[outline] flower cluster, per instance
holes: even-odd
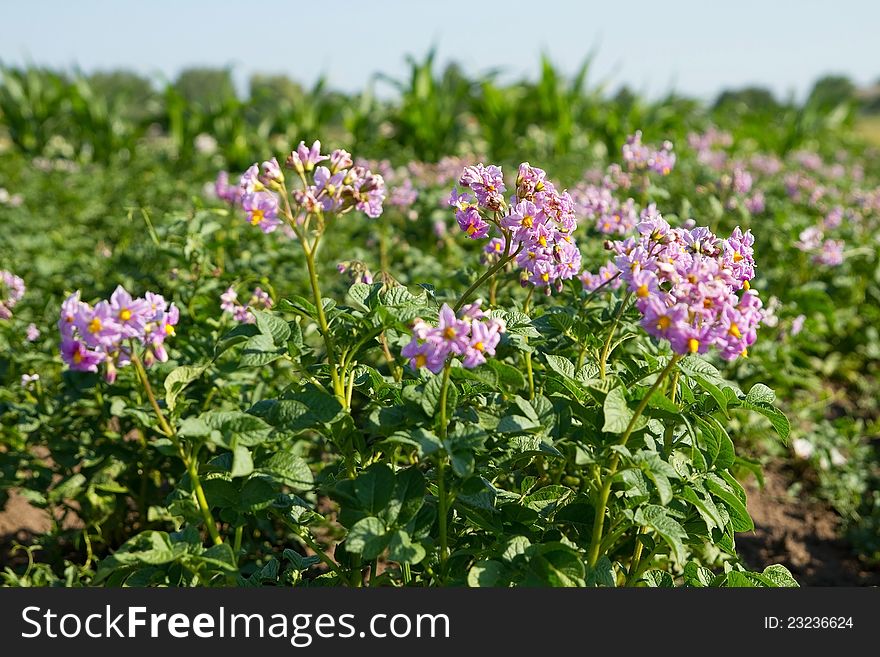
[[[638,212],[634,199],[630,198],[622,204],[612,193],[612,187],[604,183],[600,185],[585,185],[577,187],[573,195],[579,207],[586,217],[595,221],[596,230],[604,234],[626,235],[633,232],[638,222]]]
[[[464,368],[474,368],[486,362],[486,356],[493,356],[506,326],[504,321],[498,318],[486,317],[480,308],[481,304],[477,301],[462,308],[458,315],[445,303],[440,310],[437,327],[431,326],[421,319],[416,319],[414,323],[412,339],[402,350],[402,355],[410,360],[410,364],[414,370],[425,367],[436,374],[441,371],[450,357],[459,357]]]
[[[9,319],[12,317],[12,310],[24,295],[26,288],[23,279],[5,270],[0,272],[0,320]]]
[[[58,326],[61,336],[60,350],[63,361],[73,370],[96,372],[103,364],[107,381],[112,383],[116,379],[117,368],[131,363],[132,349],[139,344],[144,348],[143,362],[148,367],[156,360],[163,362],[169,359],[164,344],[166,338],[175,336],[175,327],[179,320],[179,312],[176,306],[167,302],[161,295],[149,292],[142,298],[133,298],[120,284],[108,300],[102,300],[93,306],[81,301],[79,291],[71,295],[62,303]]]
[[[310,148],[303,142],[286,158],[285,167],[294,171],[302,182],[302,188],[293,190],[286,200],[282,195],[288,194],[282,169],[275,158],[249,168],[242,176],[240,186],[243,207],[251,224],[258,227],[265,233],[273,233],[283,222],[279,214],[282,203],[289,204],[294,221],[301,225],[311,215],[341,214],[357,209],[373,219],[381,215],[386,192],[383,178],[364,167],[354,165],[351,155],[345,150],[337,149],[329,155],[321,154],[321,142],[316,140]]]
[[[811,226],[802,231],[793,246],[804,252],[812,254],[812,261],[817,264],[828,266],[838,266],[842,264],[844,259],[843,252],[844,244],[843,240],[827,239],[822,226]],[[826,217],[824,226],[828,226],[828,217]]]
[[[256,320],[255,316],[250,312],[252,309],[259,310],[265,310],[273,307],[273,301],[267,292],[263,291],[260,287],[256,287],[247,303],[243,306],[238,300],[238,295],[234,288],[230,287],[220,296],[221,302],[220,307],[224,312],[232,315],[235,320],[240,323],[253,324]]]
[[[641,131],[636,131],[636,133],[628,137],[622,149],[622,157],[630,171],[636,171],[649,170],[664,176],[668,175],[674,167],[676,161],[676,157],[673,151],[673,144],[669,141],[664,141],[659,150],[642,143],[641,139],[642,135]]]
[[[459,180],[459,186],[470,191],[453,190],[448,202],[455,210],[455,216],[461,230],[471,239],[488,238],[492,232],[501,232],[501,237],[492,239],[485,249],[484,262],[497,262],[503,258],[513,258],[522,271],[520,281],[523,286],[531,284],[550,294],[552,287],[561,291],[562,281],[573,278],[580,270],[581,255],[572,237],[577,221],[574,202],[568,192],[558,192],[542,170],[523,162],[519,168],[514,192],[506,201],[503,193],[507,191],[500,167],[479,164],[465,168]]]
[[[728,239],[720,239],[707,228],[672,228],[653,207],[643,210],[637,236],[608,244],[615,255],[613,265],[626,288],[636,298],[636,306],[642,314],[641,326],[652,336],[669,340],[674,352],[679,354],[704,353],[714,346],[727,361],[747,354],[747,349],[756,341],[756,332],[763,316],[761,299],[748,283],[754,277],[753,236],[736,228]]]

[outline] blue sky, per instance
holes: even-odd
[[[721,89],[759,83],[782,96],[804,94],[819,75],[840,72],[863,84],[880,79],[880,2],[873,0],[753,0],[577,1],[546,0],[493,2],[476,0],[273,1],[256,3],[215,0],[168,1],[50,0],[34,3],[5,1],[0,9],[0,61],[18,64],[29,62],[65,68],[77,66],[87,71],[127,68],[159,77],[172,77],[182,68],[192,65],[231,66],[241,84],[252,71],[282,73],[307,83],[326,73],[332,86],[346,91],[361,88],[376,70],[402,77],[406,53],[421,56],[435,43],[440,61],[457,60],[472,74],[500,67],[511,78],[537,75],[540,52],[546,52],[564,71],[572,73],[590,50],[597,51],[591,81],[608,81],[613,89],[624,83],[653,96],[672,90],[709,99]]]

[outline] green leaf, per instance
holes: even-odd
[[[597,586],[610,587],[615,587],[616,583],[614,575],[612,563],[606,555],[602,555],[598,560],[595,566],[587,572],[586,582],[587,586],[593,587]]]
[[[379,514],[388,504],[393,494],[395,485],[395,477],[393,471],[386,465],[379,462],[370,466],[360,473],[354,482],[354,490],[362,509],[373,515]]]
[[[725,416],[729,417],[728,408],[728,398],[724,391],[713,383],[701,375],[695,374],[690,377],[705,391],[709,393]]]
[[[249,449],[243,445],[236,445],[233,452],[231,471],[231,476],[235,478],[248,476],[253,472],[254,468],[253,460]]]
[[[633,416],[633,411],[628,407],[624,390],[620,387],[615,387],[608,392],[603,403],[604,421],[602,432],[615,433],[620,434],[626,430]]]
[[[696,490],[690,487],[684,487],[681,494],[684,499],[694,505],[700,515],[706,524],[709,532],[714,528],[723,529],[725,522],[713,500],[701,487]]]
[[[526,381],[522,373],[516,368],[495,358],[491,358],[487,362],[488,367],[495,371],[498,377],[499,383],[513,390],[520,390],[525,387]]]
[[[351,527],[346,538],[346,548],[349,552],[360,555],[365,559],[372,559],[379,556],[389,544],[390,538],[386,532],[386,528],[383,522],[377,517],[369,516],[360,520]]]
[[[416,564],[423,560],[426,555],[425,549],[420,544],[412,542],[408,533],[402,530],[397,530],[392,536],[389,545],[389,558],[399,563],[407,563]]]
[[[790,572],[786,567],[780,564],[775,564],[765,568],[762,574],[763,576],[773,582],[776,587],[799,587],[799,585]]]
[[[363,283],[355,283],[348,289],[348,297],[354,301],[357,307],[366,311],[371,307],[368,301],[373,292],[373,286]]]
[[[742,407],[759,413],[763,415],[767,418],[782,441],[787,443],[790,433],[790,424],[785,414],[773,406],[762,403],[753,403],[744,398],[741,403]]]
[[[750,389],[745,398],[745,400],[752,404],[772,404],[775,400],[776,396],[773,390],[764,384],[760,383],[757,383]]]
[[[649,587],[670,588],[674,586],[673,580],[671,576],[668,572],[657,570],[649,570],[642,575],[642,580],[646,582]]]
[[[288,548],[283,551],[282,555],[286,560],[290,561],[293,568],[298,571],[304,571],[320,562],[319,556],[304,556],[294,550]]]
[[[733,531],[738,532],[744,532],[754,530],[754,524],[748,513],[746,506],[737,494],[731,490],[730,485],[718,476],[712,474],[706,479],[706,484],[712,495],[722,501],[730,515],[730,520]]]
[[[424,476],[416,466],[395,472],[395,483],[392,497],[386,506],[381,515],[390,527],[404,525],[415,516],[423,504],[426,491],[426,484]]]
[[[714,573],[705,567],[699,566],[697,562],[691,561],[685,566],[684,573],[685,582],[688,586],[697,587],[708,587],[712,586],[715,579]]]
[[[241,510],[247,512],[253,512],[267,508],[274,502],[278,495],[277,491],[270,481],[261,477],[253,477],[247,480],[242,488],[238,501],[238,505]]]
[[[675,560],[683,563],[685,556],[684,542],[687,538],[687,534],[679,522],[669,516],[665,508],[657,505],[647,505],[638,509],[635,515],[636,521],[653,529],[668,545]]]
[[[545,354],[545,358],[551,370],[570,380],[574,380],[576,376],[575,366],[571,361],[564,357],[552,354]]]
[[[314,477],[308,464],[303,458],[286,450],[277,452],[260,465],[259,471],[269,475],[298,492],[310,490],[314,487]]]
[[[208,426],[222,434],[222,446],[231,447],[234,438],[237,444],[249,447],[259,445],[265,441],[271,431],[271,427],[259,417],[239,411],[208,411],[199,417]]]
[[[501,418],[496,430],[500,433],[511,433],[513,434],[539,431],[543,428],[540,423],[536,421],[520,415],[508,415]]]
[[[275,345],[281,345],[287,341],[291,334],[291,329],[287,322],[278,316],[270,312],[252,309],[250,311],[256,319],[256,324],[261,334],[270,336]]]
[[[584,585],[585,569],[583,561],[578,553],[567,545],[560,543],[547,543],[537,546],[532,546],[528,549],[534,553],[529,562],[530,573],[537,576],[539,580],[551,586],[558,587],[575,587]]]
[[[248,339],[244,346],[239,362],[241,367],[260,367],[279,359],[284,353],[284,348],[276,346],[271,336],[266,334],[261,333]]]
[[[469,587],[495,587],[500,585],[503,580],[505,569],[504,565],[497,561],[489,560],[487,561],[477,561],[468,572],[467,581]]]
[[[203,374],[208,367],[204,365],[202,366],[181,366],[176,368],[169,373],[164,382],[166,405],[170,412],[174,410],[178,398],[185,388]]]
[[[252,407],[251,412],[263,417],[274,426],[294,433],[315,428],[333,422],[342,410],[342,406],[336,398],[330,394],[315,388],[309,388],[302,392],[295,394],[291,399],[273,400],[265,400]]]

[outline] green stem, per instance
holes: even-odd
[[[340,577],[344,581],[347,577],[338,564],[325,553],[323,548],[311,537],[307,529],[303,529],[299,526],[287,521],[286,522],[287,526],[292,530],[294,535],[299,539],[314,552],[321,562],[328,566],[328,568]]]
[[[602,350],[599,363],[600,377],[605,380],[606,374],[606,364],[615,332],[621,318],[625,310],[627,304],[631,296],[631,292],[627,292],[613,319],[612,324],[610,328],[609,333]]]
[[[445,485],[445,477],[446,463],[445,444],[447,436],[448,423],[447,416],[447,402],[451,363],[447,362],[443,371],[440,395],[440,420],[439,433],[443,448],[437,462],[437,482],[440,553],[439,558],[439,569],[440,581],[444,582],[448,547],[447,527],[448,501]]]
[[[505,240],[505,249],[504,254],[498,262],[483,273],[462,295],[456,303],[453,309],[456,313],[463,307],[475,290],[477,290],[482,284],[510,262],[519,252],[522,246],[515,252],[511,254],[510,250],[512,243],[509,232],[502,230]]]
[[[219,534],[216,523],[212,515],[198,475],[198,462],[195,454],[191,457],[187,454],[176,433],[166,419],[157,401],[142,363],[136,352],[132,348],[131,361],[134,365],[162,431],[175,447],[190,477],[193,489],[208,532],[214,544],[219,545],[223,542]]]
[[[241,548],[243,533],[244,525],[240,525],[235,528],[233,551],[234,557],[236,560],[236,564],[238,561],[239,555]]]
[[[310,285],[316,308],[320,330],[324,341],[334,394],[344,409],[348,409],[344,384],[338,370],[335,348],[324,310],[315,261],[315,254],[318,244],[318,238],[316,238],[311,247],[307,246],[305,241],[301,241],[305,253]]]
[[[625,585],[629,587],[634,585],[638,578],[639,570],[643,548],[643,545],[639,538],[645,528],[640,527],[636,534],[635,541],[635,545],[631,562]]]
[[[533,400],[535,396],[535,389],[533,369],[532,359],[532,355],[531,351],[526,352],[524,357],[528,383],[529,387],[529,399]],[[530,304],[535,289],[533,285],[530,289],[523,307],[523,313],[528,315]],[[528,337],[524,337],[525,344],[528,344]]]
[[[615,452],[610,463],[609,471],[600,490],[588,557],[589,566],[594,567],[599,557],[605,519],[612,483],[619,465],[619,453]],[[638,405],[621,438],[617,443],[621,446],[625,446],[631,435],[639,419],[646,408],[652,395],[658,389],[665,378],[677,364],[681,357],[680,355],[674,355]]]

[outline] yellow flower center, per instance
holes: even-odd
[[[255,226],[259,224],[263,221],[264,217],[264,212],[258,209],[252,210],[252,215],[250,219],[250,223]]]
[[[83,357],[79,350],[73,353],[73,357],[72,358],[74,363],[77,364],[81,363]]]
[[[541,279],[545,282],[548,282],[549,280],[549,275],[548,273],[544,273],[541,275]]]
[[[688,348],[691,353],[697,353],[700,346],[700,342],[695,338],[691,338],[688,342]]]
[[[102,323],[99,318],[95,317],[91,321],[88,326],[88,330],[93,334],[99,332],[102,328]]]
[[[420,368],[425,366],[427,362],[427,357],[423,354],[417,354],[415,357],[415,362],[416,368]]]
[[[637,288],[636,295],[641,298],[649,297],[649,290],[647,284],[642,284]]]
[[[173,336],[176,334],[175,328],[173,325],[167,324],[165,326],[165,331],[166,335]]]
[[[747,280],[743,282],[743,289],[747,291],[750,290],[750,284],[748,280]]]
[[[500,242],[496,242],[494,246],[496,252],[500,252],[502,250],[502,246]]]
[[[539,242],[543,248],[547,246],[547,241],[545,236],[541,236],[539,239]]]
[[[732,322],[728,331],[730,335],[736,338],[740,338],[742,334],[736,323]]]
[[[120,311],[119,315],[119,319],[123,321],[127,321],[131,318],[132,314],[130,310],[126,308],[125,308]]]
[[[483,351],[485,347],[483,341],[479,341],[473,345],[473,348],[478,351],[482,352]]]
[[[469,236],[473,235],[476,231],[477,230],[474,224],[469,224],[466,230],[466,232]]]
[[[748,352],[747,348],[744,348],[740,355],[744,358],[747,358],[748,356]]]
[[[446,339],[453,339],[458,335],[453,327],[448,327],[444,330],[443,334]]]
[[[736,264],[736,262],[740,262],[743,258],[742,253],[741,255],[738,251],[733,253],[733,260]]]
[[[667,316],[661,316],[657,321],[657,326],[658,330],[665,330],[669,328],[671,324],[671,319]]]

